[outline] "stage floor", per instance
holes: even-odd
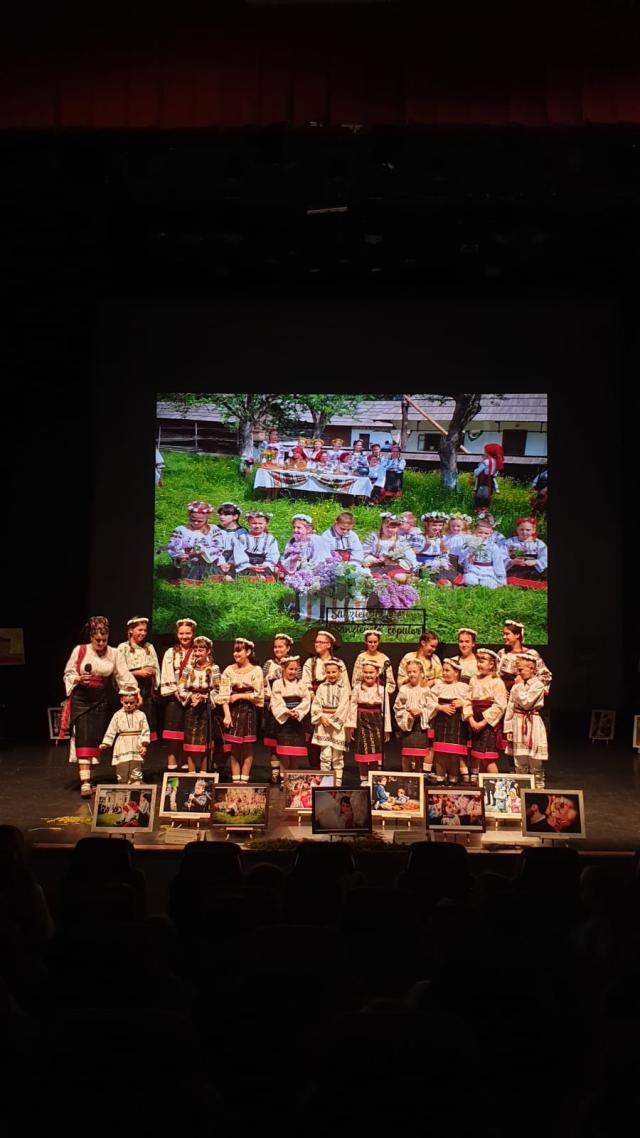
[[[547,768],[548,788],[584,789],[587,839],[575,844],[582,850],[619,852],[640,848],[640,755],[624,744],[586,743],[554,746]],[[51,744],[47,746],[17,745],[0,750],[0,821],[21,827],[36,845],[72,844],[90,832],[91,802],[79,797],[76,769],[67,762],[68,744]],[[283,812],[282,796],[276,788],[270,793],[270,821],[267,835],[269,839],[311,837],[310,826]],[[175,831],[167,837],[168,827],[158,821],[152,834],[136,834],[136,844],[173,850],[191,836],[186,828]],[[470,851],[516,844],[520,834],[489,822],[486,835],[472,837]],[[426,835],[417,823],[408,831],[388,822],[384,828],[376,823],[375,830],[390,842],[419,840]],[[154,745],[145,764],[145,782],[161,784],[164,758],[160,746]],[[268,752],[258,746],[252,776],[254,782],[269,782]],[[110,761],[94,768],[93,782],[115,782]],[[347,755],[344,786],[358,786],[358,771],[351,755]],[[386,769],[397,769],[394,744],[390,744]],[[207,836],[225,840],[225,831],[208,831]]]

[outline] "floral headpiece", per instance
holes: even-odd
[[[149,618],[145,616],[134,616],[127,621],[127,627],[129,628],[139,623],[146,623],[148,626]]]
[[[193,628],[197,628],[197,622],[191,618],[179,618],[175,623],[177,628],[183,625],[187,625]]]
[[[297,662],[301,659],[299,655],[288,655],[281,660],[281,665],[287,664],[291,662]]]
[[[458,661],[453,658],[446,658],[443,660],[443,664],[448,664],[456,670],[460,672],[462,671],[462,664]]]
[[[386,521],[392,524],[402,524],[402,519],[397,515],[391,512],[387,511],[380,512],[380,517],[381,521],[387,520]]]
[[[522,653],[518,656],[518,662],[523,660],[531,662],[537,665],[537,657],[532,653],[527,651]]]
[[[223,502],[218,508],[216,512],[220,515],[222,513],[226,513],[233,512],[240,516],[242,512],[239,506],[232,502]]]
[[[473,520],[471,516],[458,511],[454,511],[449,514],[449,520],[458,519],[462,521],[466,524],[470,524]]]
[[[330,639],[332,643],[335,643],[336,639],[335,635],[329,631],[324,629],[316,630],[316,637],[320,635],[325,636]]]
[[[367,629],[363,634],[363,639],[365,642],[369,635],[376,635],[380,641],[382,638],[382,634],[380,630],[374,629]]]
[[[313,520],[309,514],[303,513],[296,513],[291,516],[291,521],[300,520],[304,522],[308,525],[313,526]]]
[[[498,660],[498,655],[495,651],[488,648],[480,648],[477,652],[477,657],[484,656],[488,656],[492,658],[495,664]]]
[[[421,521],[432,520],[448,520],[449,515],[446,512],[438,510],[431,510],[421,515]]]
[[[246,513],[246,518],[249,519],[258,517],[262,517],[269,521],[273,517],[272,513],[259,510],[251,510]]]
[[[198,635],[194,640],[194,646],[204,646],[208,649],[212,648],[213,644],[212,640],[208,637],[204,635]]]
[[[290,635],[286,633],[279,632],[274,635],[273,640],[282,639],[286,640],[289,644],[289,645],[293,644],[293,639]]]
[[[518,634],[520,638],[523,638],[525,633],[525,626],[521,623],[511,619],[509,619],[504,621],[504,626],[508,628]]]
[[[196,513],[203,514],[208,516],[213,512],[214,508],[212,505],[204,501],[196,500],[187,504],[188,513]]]
[[[462,627],[457,630],[457,636],[460,636],[463,632],[471,635],[476,639],[478,635],[477,630],[467,627]]]
[[[255,648],[255,643],[251,640],[241,636],[236,636],[234,639],[234,643],[240,643],[246,645],[251,648]]]

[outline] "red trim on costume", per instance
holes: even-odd
[[[463,581],[463,574],[458,574],[453,580],[453,585],[456,586],[463,586],[464,582]]]
[[[80,748],[76,747],[76,756],[78,760],[86,758],[99,758],[101,754],[99,747],[84,747]]]
[[[206,745],[184,744],[183,750],[188,753],[204,753],[207,749]]]
[[[411,757],[424,757],[429,749],[428,747],[420,748],[411,748],[403,747],[401,750],[401,755]]]
[[[539,590],[546,590],[548,587],[548,582],[544,581],[527,579],[507,575],[506,581],[507,585]]]
[[[171,740],[180,741],[184,740],[184,731],[175,731],[163,730],[162,734],[162,738]]]
[[[307,757],[308,752],[306,747],[298,746],[289,746],[277,745],[277,754],[285,756],[296,756]]]
[[[471,749],[470,753],[472,757],[480,761],[487,761],[485,762],[497,761],[499,757],[499,752],[491,752],[487,751],[483,752],[477,752]]]
[[[383,757],[382,753],[362,754],[355,753],[354,756],[355,761],[360,763],[381,762]]]
[[[251,743],[256,742],[256,736],[251,736],[239,737],[230,735],[225,733],[223,737],[225,741],[230,744],[238,744]]]
[[[440,742],[441,741],[435,741],[433,747],[433,752],[461,755],[468,755],[468,749],[466,745]]]
[[[193,645],[188,647],[180,664],[178,672],[178,678],[181,678],[185,667],[189,660],[193,651]]]
[[[158,739],[157,733],[154,731],[150,733],[150,742],[156,742]]]
[[[263,745],[272,749],[277,746],[277,740],[271,737],[263,736]]]

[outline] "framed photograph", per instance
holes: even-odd
[[[371,833],[372,825],[371,794],[368,786],[354,788],[313,788],[312,793],[312,833],[317,834],[341,834],[362,835]]]
[[[388,772],[370,771],[368,777],[374,821],[390,817],[401,818],[405,820],[423,819],[425,815],[424,788],[424,779],[422,774],[410,774],[392,771]]]
[[[484,792],[481,788],[469,787],[447,787],[442,789],[429,787],[427,791],[428,828],[435,830],[445,830],[454,829],[458,832],[481,832],[485,831]]]
[[[49,739],[55,741],[59,741],[59,734],[63,709],[61,705],[56,707],[51,707],[47,709],[49,734]],[[67,740],[70,738],[69,727],[68,725],[62,739]]]
[[[593,741],[610,741],[614,739],[616,712],[613,710],[592,710],[589,732],[589,738]]]
[[[534,785],[534,776],[530,774],[500,774],[480,773],[479,778],[479,786],[483,790],[485,818],[521,821],[522,815],[521,792],[523,788],[532,789]]]
[[[233,783],[231,784],[217,784],[213,786],[211,821],[213,827],[256,829],[267,829],[269,790],[268,785],[257,785]]]
[[[219,780],[219,773],[164,772],[160,798],[159,817],[175,820],[185,820],[194,818],[198,820],[209,819],[211,813],[213,789]]]
[[[97,787],[94,801],[91,830],[103,832],[107,830],[122,831],[152,831],[157,787],[152,785],[102,784]]]
[[[311,814],[312,806],[312,791],[314,787],[333,787],[335,783],[335,772],[305,771],[288,770],[282,774],[282,788],[284,796],[284,809],[285,813]]]
[[[640,715],[634,715],[633,740],[633,748],[640,750]]]
[[[583,792],[579,790],[555,789],[551,791],[530,790],[522,789],[523,810],[522,821],[522,834],[527,836],[586,838],[586,831]]]

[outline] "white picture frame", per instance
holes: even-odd
[[[530,773],[507,773],[501,772],[493,774],[487,772],[478,774],[479,786],[483,789],[485,818],[506,821],[522,822],[522,809],[521,790],[534,788],[534,776]],[[504,785],[505,797],[501,793],[498,797],[495,792],[501,781]],[[517,792],[517,810],[511,793],[513,787]],[[490,794],[492,782],[495,786],[494,793]]]
[[[546,840],[586,839],[586,823],[583,790],[554,788],[546,790],[532,789],[523,789],[522,794],[523,807],[522,820],[522,836],[534,837],[538,836]]]
[[[101,833],[135,833],[152,834],[155,812],[157,786],[149,784],[117,784],[99,784],[96,788],[92,813],[91,831]]]

